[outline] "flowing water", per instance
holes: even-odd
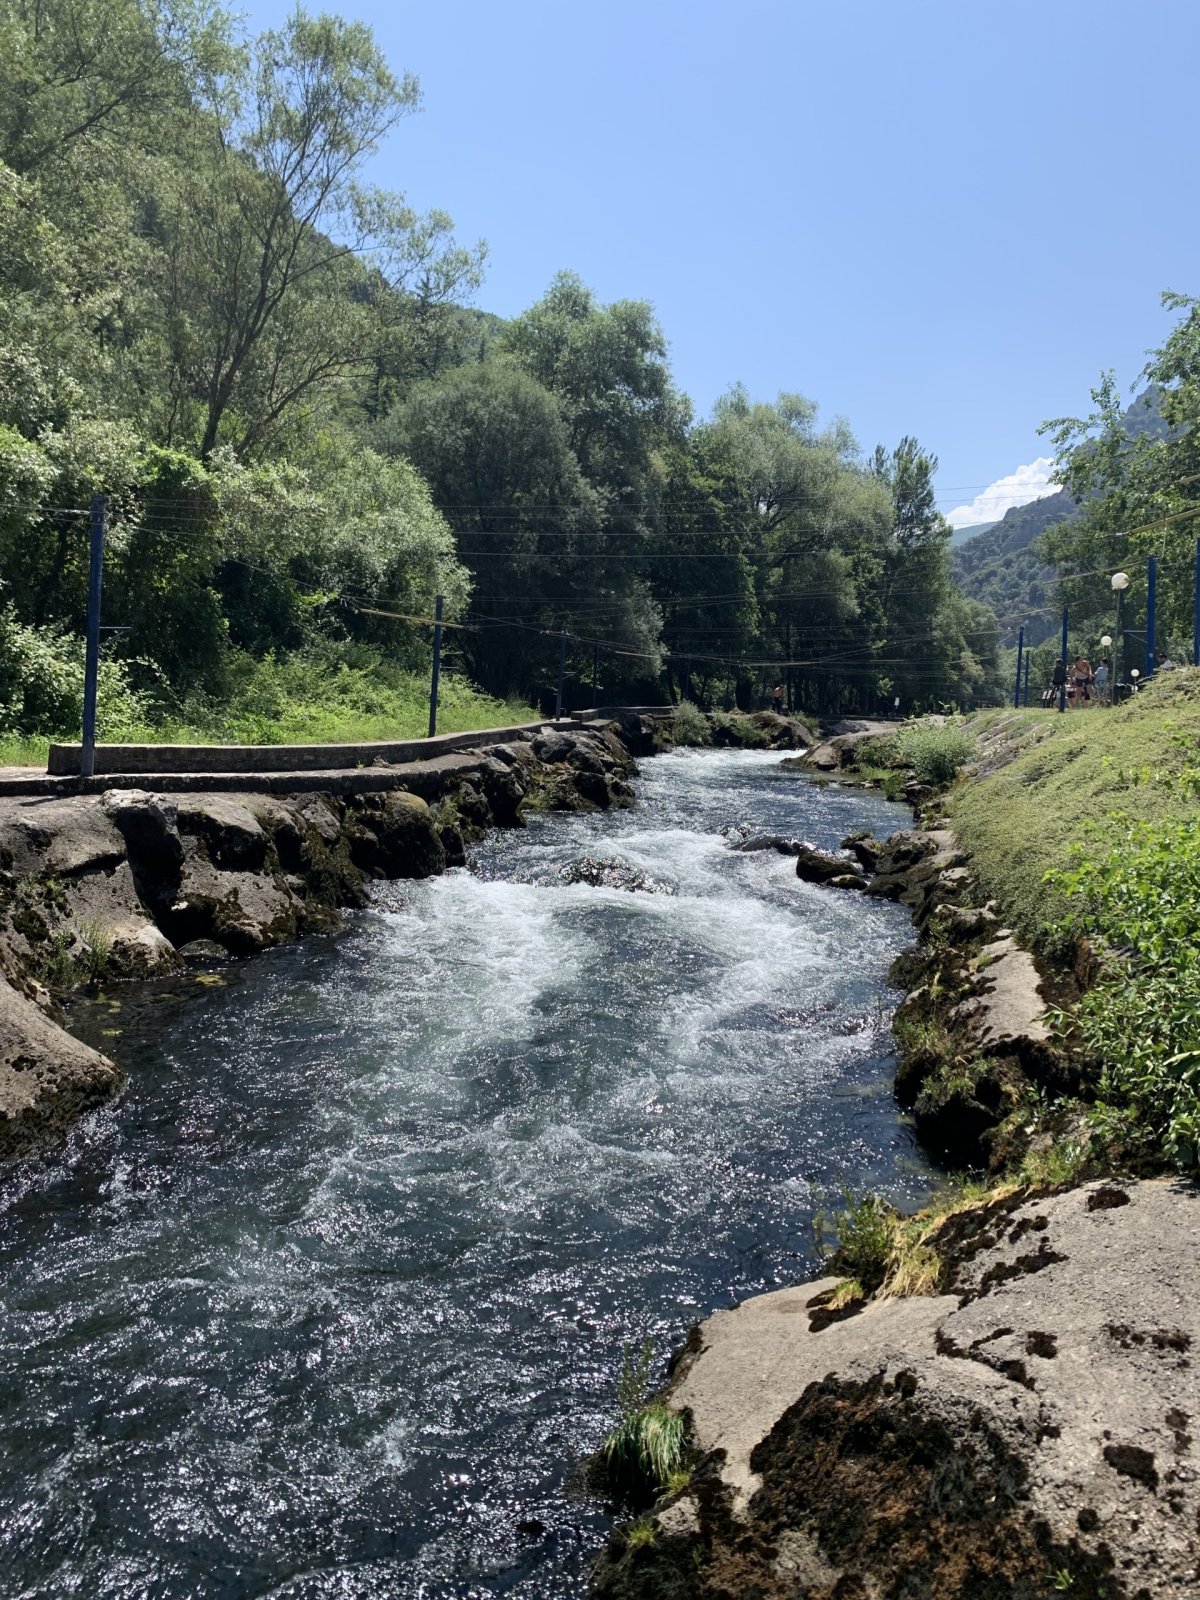
[[[651,1336],[659,1362],[699,1316],[814,1271],[813,1211],[844,1183],[919,1202],[930,1175],[891,1098],[886,967],[911,934],[899,907],[798,883],[791,859],[732,851],[721,830],[738,822],[834,845],[851,826],[896,827],[900,813],[870,794],[808,785],[763,752],[679,752],[645,763],[637,809],[619,815],[541,818],[480,848],[474,870],[389,887],[346,931],[224,970],[101,999],[79,1010],[77,1029],[132,1069],[127,1096],[77,1131],[65,1152],[25,1165],[0,1193],[0,1592],[7,1597],[406,1597],[577,1596],[608,1525],[601,1507],[571,1489],[572,1470],[612,1420],[623,1351]],[[657,893],[564,882],[557,870],[584,855],[616,858],[651,875]]]

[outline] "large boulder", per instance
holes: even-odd
[[[796,852],[796,873],[799,878],[810,883],[845,887],[846,883],[837,881],[858,877],[854,862],[848,857],[818,848],[802,840]]]
[[[423,878],[443,872],[446,864],[445,849],[439,835],[436,820],[425,800],[405,791],[395,791],[382,795],[361,796],[350,837],[350,849],[355,864],[372,876],[382,878]]]
[[[110,870],[126,857],[126,843],[98,799],[89,796],[60,799],[30,798],[9,803],[0,817],[0,869],[12,872],[17,877],[52,877],[65,880],[84,873]]]
[[[170,797],[139,790],[108,790],[101,798],[101,805],[106,815],[123,837],[131,860],[136,868],[154,872],[166,872],[178,867],[183,857],[182,841],[179,834],[176,803]]]
[[[8,1159],[53,1143],[78,1116],[107,1102],[120,1089],[124,1075],[114,1063],[68,1034],[0,977],[0,1159]]]
[[[177,805],[177,818],[180,834],[197,836],[203,842],[207,859],[220,870],[256,873],[265,865],[270,842],[269,836],[249,804],[230,795],[198,794],[181,799]]]
[[[924,1297],[878,1299],[830,1312],[831,1278],[751,1298],[701,1324],[676,1372],[668,1404],[689,1415],[702,1461],[688,1489],[655,1512],[653,1540],[614,1544],[592,1593],[610,1600],[651,1600],[671,1592],[703,1600],[755,1594],[766,1600],[877,1595],[1033,1599],[1057,1593],[1172,1600],[1200,1584],[1200,1474],[1194,1464],[1195,1419],[1200,1415],[1200,1255],[1194,1247],[1200,1192],[1193,1184],[1165,1181],[1090,1185],[1038,1199],[1018,1193],[948,1219],[931,1240],[941,1264]]]
[[[175,900],[163,914],[162,921],[176,947],[200,940],[214,941],[235,955],[249,955],[294,938],[304,919],[305,899],[279,876],[265,873],[225,870],[212,864],[196,841],[189,838]]]

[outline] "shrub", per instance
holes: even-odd
[[[1079,1045],[1099,1076],[1099,1094],[1116,1108],[1130,1108],[1155,1136],[1167,1161],[1184,1170],[1200,1166],[1200,882],[1200,842],[1192,825],[1184,822],[1137,822],[1124,818],[1119,841],[1094,855],[1095,843],[1087,840],[1074,846],[1072,867],[1046,875],[1077,907],[1074,927],[1097,936],[1120,953],[1071,1015],[1057,1014],[1059,1032]]]
[[[712,737],[710,725],[707,717],[692,701],[681,700],[675,710],[672,726],[672,735],[676,745],[704,746],[711,743]]]
[[[919,723],[904,729],[895,736],[897,752],[903,763],[912,769],[918,781],[934,786],[942,786],[951,782],[962,767],[975,753],[975,740],[967,731],[952,725],[937,726],[932,724]]]
[[[770,736],[766,728],[743,713],[715,711],[708,718],[718,742],[725,742],[741,748],[769,748]]]

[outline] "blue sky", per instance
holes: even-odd
[[[488,276],[476,303],[507,317],[538,298],[557,269],[573,268],[603,297],[652,300],[669,339],[674,373],[702,415],[735,379],[764,399],[791,388],[816,399],[825,418],[846,415],[865,448],[912,433],[940,456],[939,501],[949,511],[1021,468],[1009,500],[1029,499],[1044,475],[1040,420],[1088,409],[1088,388],[1109,365],[1127,387],[1170,324],[1157,303],[1160,289],[1199,290],[1194,69],[1200,26],[1197,1],[1025,0],[829,0],[639,0],[424,4],[347,0],[333,8],[370,22],[393,64],[421,78],[425,109],[400,125],[374,163],[371,178],[452,213],[462,238],[489,242]],[[284,0],[254,0],[245,12],[252,28],[274,24],[291,8]]]

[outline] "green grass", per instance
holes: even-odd
[[[46,735],[13,735],[0,736],[0,767],[11,766],[34,766],[44,770],[47,762],[50,740]]]
[[[100,742],[135,744],[217,744],[352,743],[414,739],[427,735],[429,682],[426,674],[392,674],[387,681],[374,680],[354,669],[335,667],[326,674],[280,674],[268,682],[250,682],[227,703],[188,707],[192,714],[151,721],[118,722],[106,740],[104,705],[100,706]],[[444,676],[439,687],[438,733],[451,733],[536,721],[537,710],[518,700],[500,700],[487,695],[459,676]],[[0,736],[0,766],[45,766],[51,739],[47,736]],[[79,730],[74,727],[57,735],[64,742],[78,742]]]
[[[1063,714],[1035,709],[978,713],[965,724],[976,737],[983,776],[955,791],[948,816],[971,860],[985,897],[996,897],[1009,921],[1024,938],[1052,954],[1062,952],[1071,908],[1062,887],[1046,884],[1046,874],[1068,865],[1071,846],[1091,823],[1096,831],[1088,849],[1099,853],[1119,842],[1125,830],[1117,815],[1148,821],[1200,822],[1200,784],[1195,776],[1200,745],[1200,671],[1182,668],[1162,677],[1125,705]]]

